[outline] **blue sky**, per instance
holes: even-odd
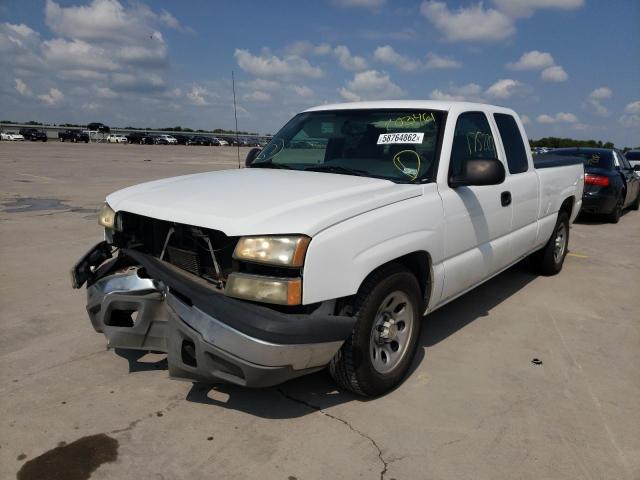
[[[640,0],[576,0],[394,1],[388,0],[232,1],[0,0],[0,117],[10,120],[83,123],[99,121],[119,126],[189,126],[197,128],[230,128],[234,125],[230,73],[235,70],[240,129],[273,133],[294,113],[317,104],[342,101],[402,98],[431,99],[462,99],[506,105],[521,113],[531,138],[550,135],[611,140],[619,146],[639,146],[640,135]]]

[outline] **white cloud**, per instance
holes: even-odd
[[[111,75],[112,85],[117,88],[125,91],[138,92],[148,92],[153,90],[158,91],[163,89],[165,85],[164,79],[160,75],[153,73],[115,73]]]
[[[444,91],[437,89],[433,90],[430,94],[430,98],[433,100],[448,101],[465,101],[482,102],[483,98],[481,97],[482,89],[480,85],[474,83],[470,83],[462,86],[456,86],[450,83],[448,90]]]
[[[433,53],[428,53],[426,57],[427,61],[425,67],[429,69],[446,69],[459,68],[462,66],[461,63],[449,57],[443,56],[438,55]]]
[[[293,85],[290,87],[294,94],[301,98],[309,98],[313,97],[314,93],[312,89],[306,86]]]
[[[112,88],[104,87],[96,87],[95,89],[97,97],[110,99],[117,98],[118,94],[111,89]]]
[[[389,99],[404,97],[407,93],[392,81],[387,73],[374,70],[369,70],[354,74],[353,79],[347,82],[345,86],[338,91],[342,97],[349,101]]]
[[[488,88],[485,92],[489,97],[496,99],[507,99],[523,91],[525,86],[523,83],[513,79],[500,79]]]
[[[269,93],[257,90],[249,94],[245,94],[243,97],[244,102],[245,101],[258,102],[267,102],[271,101],[271,96]]]
[[[25,97],[31,97],[33,94],[32,90],[31,90],[25,82],[19,78],[14,78],[15,84],[15,88],[17,92],[21,95]]]
[[[256,90],[269,91],[273,91],[281,87],[280,83],[276,81],[258,78],[248,81],[239,82],[239,85],[247,89]]]
[[[606,87],[601,87],[594,89],[591,93],[590,91],[589,98],[591,99],[598,100],[602,100],[611,98],[612,94],[612,93],[611,89],[605,86]]]
[[[81,108],[84,111],[90,112],[97,111],[101,106],[101,105],[94,102],[87,102],[82,105]]]
[[[373,9],[377,9],[386,3],[386,0],[334,0],[335,4],[342,7],[359,7]]]
[[[523,125],[528,125],[531,123],[530,119],[527,115],[523,114],[524,115],[520,115],[520,118]]]
[[[553,116],[546,114],[539,115],[535,120],[539,123],[545,124],[562,123],[574,123],[578,121],[577,117],[573,113],[559,112]]]
[[[568,80],[568,75],[565,71],[562,66],[556,65],[558,66],[552,66],[544,69],[541,74],[541,79],[545,81],[552,82],[563,82]]]
[[[512,17],[527,17],[532,15],[537,9],[562,9],[567,10],[581,8],[584,4],[584,0],[492,0],[493,4],[506,14]]]
[[[163,9],[158,17],[159,21],[163,24],[172,29],[180,31],[189,33],[193,33],[193,31],[190,27],[186,27],[179,22],[171,13],[164,9]]]
[[[333,52],[342,67],[348,70],[355,71],[359,71],[363,70],[367,68],[367,62],[363,57],[351,54],[349,48],[343,45],[339,45],[334,48]]]
[[[194,85],[187,91],[186,96],[188,100],[192,105],[199,106],[206,106],[210,104],[205,97],[209,96],[209,92],[203,87],[196,85]]]
[[[330,54],[332,50],[331,46],[327,43],[322,43],[315,45],[308,41],[298,41],[286,47],[286,52],[291,55],[296,55],[301,56],[309,54],[316,55],[325,55]]]
[[[60,38],[55,39],[43,42],[42,47],[44,58],[51,67],[62,69],[72,69],[99,70],[114,71],[120,68],[101,47],[97,47],[81,40],[72,40],[70,41]]]
[[[537,50],[532,50],[534,51],[525,52],[517,62],[507,64],[507,68],[514,70],[540,70],[554,65],[555,62],[551,54],[547,52],[541,52]]]
[[[282,58],[277,56],[266,53],[259,55],[254,55],[246,49],[236,49],[234,55],[240,68],[254,75],[261,77],[298,77],[319,78],[324,74],[321,69],[312,65],[305,59],[296,55],[289,55]]]
[[[610,112],[603,104],[602,102],[612,97],[612,92],[610,88],[605,86],[597,88],[590,92],[584,105],[588,108],[592,109],[597,115],[604,116],[608,116]]]
[[[122,43],[128,43],[133,39],[149,38],[154,32],[140,26],[145,26],[145,15],[148,11],[143,12],[139,11],[127,10],[116,0],[94,0],[86,6],[80,6],[62,7],[52,0],[47,0],[45,8],[45,20],[50,29],[59,35],[80,40]]]
[[[448,41],[495,41],[502,40],[511,36],[516,32],[512,19],[496,9],[485,8],[481,2],[465,8],[461,7],[455,10],[451,11],[445,2],[428,0],[422,3],[420,9],[422,15],[427,18]]]
[[[629,103],[625,108],[625,113],[619,119],[619,121],[623,127],[630,128],[635,128],[640,127],[640,100]]]
[[[395,66],[401,70],[410,72],[417,70],[420,66],[420,62],[398,53],[389,45],[385,45],[375,49],[374,54],[374,59],[382,63]]]
[[[64,96],[60,90],[56,88],[51,88],[47,94],[38,95],[38,98],[44,103],[50,106],[55,106],[61,104],[64,100]]]
[[[626,105],[625,110],[626,113],[635,114],[640,114],[640,100],[629,103],[629,104]]]

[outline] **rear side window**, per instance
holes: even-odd
[[[450,161],[449,176],[457,176],[461,174],[467,162],[472,159],[493,159],[497,158],[494,139],[492,135],[490,127],[486,117],[483,112],[467,112],[459,115],[456,125]]]
[[[512,174],[522,173],[528,171],[528,161],[525,146],[517,124],[515,120],[511,115],[496,113],[494,116],[506,154],[509,171]]]

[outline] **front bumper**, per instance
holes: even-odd
[[[101,266],[90,280],[87,289],[87,311],[94,329],[107,337],[109,347],[166,352],[170,377],[208,383],[228,382],[251,387],[270,386],[323,368],[337,352],[346,338],[351,334],[354,318],[322,314],[284,314],[268,308],[227,297],[195,277],[153,257],[129,250],[123,250],[118,257]],[[86,255],[78,265],[86,265]]]

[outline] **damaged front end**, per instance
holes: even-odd
[[[251,387],[270,386],[323,368],[337,352],[353,328],[354,318],[333,315],[333,303],[293,307],[260,303],[233,298],[225,294],[224,283],[230,272],[235,271],[273,275],[279,277],[301,275],[297,270],[273,269],[258,265],[240,265],[231,256],[237,240],[225,236],[220,232],[203,231],[195,227],[173,224],[125,214],[124,221],[129,223],[127,233],[109,231],[107,241],[99,243],[76,264],[72,271],[72,285],[77,289],[87,282],[87,311],[94,329],[107,337],[109,347],[166,352],[170,377],[208,383],[228,382]]]

